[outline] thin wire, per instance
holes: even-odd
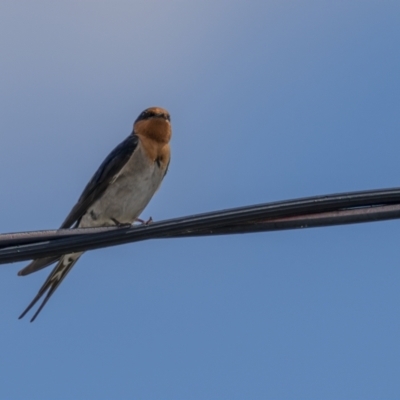
[[[317,196],[256,205],[213,212],[166,220],[155,223],[125,228],[90,228],[80,229],[26,232],[0,235],[0,264],[13,262],[72,252],[91,250],[99,248],[151,239],[217,235],[261,232],[290,229],[327,226],[376,221],[400,218],[400,188],[345,193],[321,196]]]

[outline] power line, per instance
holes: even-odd
[[[400,188],[345,193],[311,197],[268,203],[194,215],[156,222],[149,225],[115,228],[88,228],[26,232],[0,235],[0,264],[26,260],[71,252],[83,251],[152,239],[251,233],[301,228],[317,227],[386,220],[400,218]]]

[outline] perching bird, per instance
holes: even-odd
[[[133,223],[138,217],[159,187],[167,171],[170,160],[170,145],[171,133],[170,115],[164,108],[153,107],[147,109],[141,113],[134,123],[132,133],[109,154],[85,188],[78,201],[62,224],[60,229],[75,228],[114,226],[121,226]],[[33,322],[48,300],[83,253],[79,252],[58,256],[53,256],[34,260],[17,274],[27,275],[57,262],[57,264],[33,300],[19,318],[23,317],[43,295],[47,294],[31,320]]]

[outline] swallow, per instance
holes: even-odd
[[[152,107],[143,111],[134,122],[132,133],[107,156],[85,188],[79,199],[62,224],[60,229],[93,227],[124,226],[130,225],[136,221],[140,221],[139,216],[159,187],[167,172],[170,161],[170,141],[172,133],[169,113],[165,109],[158,107]],[[22,277],[58,262],[32,301],[18,319],[23,318],[26,314],[41,298],[45,296],[31,320],[32,323],[83,253],[79,252],[57,256],[51,256],[34,260],[24,268],[17,273]]]

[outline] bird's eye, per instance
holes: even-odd
[[[157,117],[158,118],[162,118],[168,121],[170,121],[170,118],[168,114],[161,112],[162,113],[158,113],[152,110],[146,110],[142,112],[137,119],[137,121],[142,120],[147,120],[151,118]]]

